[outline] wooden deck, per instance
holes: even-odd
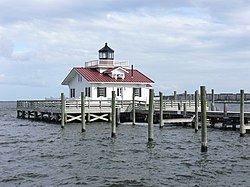
[[[17,101],[17,117],[21,118],[36,119],[59,122],[61,120],[62,106],[61,100],[26,100],[24,101]],[[111,100],[85,100],[85,111],[87,114],[87,120],[90,122],[100,119],[99,120],[109,121],[110,116],[111,112]],[[81,121],[81,100],[77,99],[67,99],[65,102],[65,106],[66,122]],[[128,100],[124,100],[122,101],[116,101],[116,107],[119,108],[121,113],[130,113],[132,109],[132,101]],[[145,102],[139,101],[135,101],[136,108],[141,108],[145,106]]]
[[[40,120],[60,122],[61,120],[61,100],[27,100],[25,101],[17,101],[17,117],[21,118],[36,119]],[[177,101],[163,100],[163,115],[164,117],[163,122],[166,124],[177,124],[175,123],[184,124],[189,124],[194,121],[195,109],[195,105],[194,101]],[[98,120],[106,121],[110,121],[111,112],[111,100],[86,100],[85,102],[86,122],[92,122]],[[224,111],[210,111],[208,106],[207,108],[207,119],[214,123],[232,123],[239,124],[240,113],[233,111],[227,111],[226,117]],[[66,99],[65,105],[66,123],[77,121],[81,122],[81,100],[77,99]],[[148,106],[145,102],[139,101],[135,101],[135,105],[136,115],[138,119],[145,119],[145,123],[147,120],[148,110]],[[132,111],[132,100],[117,101],[116,102],[116,107],[119,108],[121,113],[126,113],[129,115]],[[158,99],[155,99],[154,104],[154,122],[159,122],[159,117],[160,103]],[[250,120],[250,112],[244,112],[245,123],[247,124]],[[246,129],[250,129],[250,125],[246,125]],[[200,107],[198,107],[199,115],[200,118]]]

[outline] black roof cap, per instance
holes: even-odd
[[[105,45],[101,50],[100,48],[99,53],[102,52],[114,52],[114,50],[109,47],[108,46],[106,42]]]

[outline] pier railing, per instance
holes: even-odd
[[[61,101],[59,100],[28,100],[24,101],[17,101],[17,110],[25,110],[41,112],[54,112],[59,113],[61,110]]]
[[[186,110],[190,111],[194,111],[195,109],[195,101],[191,100],[185,101],[187,100],[163,100],[163,110],[174,111],[183,110],[184,108],[184,104],[186,108]],[[155,99],[154,102],[154,109],[158,111],[159,109],[160,111],[160,103],[159,99]],[[200,101],[198,104],[198,109],[200,109]]]
[[[61,113],[61,100],[20,100],[22,101],[17,101],[17,110],[25,110],[42,112],[46,112]],[[85,103],[85,107],[87,111],[92,112],[106,112],[104,111],[110,112],[111,110],[111,100],[86,100]],[[195,102],[193,101],[177,101],[163,100],[163,110],[172,110],[174,111],[179,110],[183,110],[184,105],[186,105],[186,109],[192,111],[193,111],[195,106]],[[65,105],[66,113],[76,113],[80,112],[81,106],[81,100],[79,99],[66,99]],[[121,112],[131,112],[132,110],[132,101],[130,100],[117,100],[116,103],[116,107],[117,107],[121,108]],[[136,109],[140,109],[143,110],[147,109],[147,105],[145,101],[140,101],[136,100],[135,105]],[[155,110],[159,110],[160,106],[160,101],[156,99],[154,102],[154,108]]]
[[[31,111],[44,112],[61,113],[61,100],[24,100],[26,101],[20,100],[22,101],[17,101],[17,110],[21,110],[19,111],[26,110]],[[111,100],[86,100],[85,103],[86,112],[96,113],[101,112],[99,113],[106,112],[111,112]],[[81,107],[81,100],[77,99],[66,99],[65,104],[65,112],[68,113],[80,113]],[[132,101],[130,100],[117,100],[116,103],[116,107],[117,107],[121,108],[121,112],[130,112],[132,109]],[[138,108],[145,107],[146,103],[143,101],[135,101],[136,107]]]

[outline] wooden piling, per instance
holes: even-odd
[[[64,128],[65,122],[65,100],[64,93],[61,93],[61,128]]]
[[[120,109],[118,106],[116,109],[116,126],[120,125],[121,121],[120,123]]]
[[[112,128],[111,137],[114,137],[112,138],[116,137],[116,107],[115,98],[116,96],[115,91],[112,91]]]
[[[227,104],[228,103],[224,102],[224,117],[227,117]]]
[[[206,114],[206,93],[205,86],[201,86],[200,88],[201,96],[201,141],[202,139],[201,146],[201,152],[207,152],[207,128],[206,119],[207,121]]]
[[[38,112],[35,111],[34,114],[34,119],[37,120],[38,120]]]
[[[48,124],[51,120],[51,114],[52,113],[48,112],[48,116],[47,120]]]
[[[212,96],[211,101],[211,111],[215,111],[215,100],[214,93],[214,89],[212,89],[211,92],[211,98]]]
[[[244,90],[240,90],[240,136],[243,137],[245,136],[246,132],[244,121]]]
[[[195,93],[195,132],[198,132],[198,120],[199,122],[198,118],[199,120],[198,111],[198,105],[199,99],[198,90],[196,90]]]
[[[187,101],[187,91],[185,91],[184,94],[184,100]]]
[[[154,108],[154,90],[152,89],[150,89],[149,94],[149,105],[148,120],[148,142],[152,142],[154,138],[153,125]]]
[[[85,116],[85,97],[84,92],[81,92],[81,132],[85,132],[86,131]]]
[[[173,98],[175,102],[177,99],[177,94],[175,90],[174,92],[173,95],[174,93],[174,98]]]
[[[186,117],[187,113],[187,106],[185,101],[183,104],[183,116]]]
[[[159,120],[159,126],[161,129],[164,125],[163,118],[163,96],[162,92],[159,92],[160,101],[160,105]]]
[[[227,104],[228,103],[224,102],[224,109],[223,120],[223,124],[222,125],[225,130],[227,127],[228,116],[227,113]]]
[[[29,110],[27,113],[27,118],[30,119],[31,117],[31,112]]]
[[[59,121],[59,114],[57,113],[53,114],[55,115],[55,122],[58,123]]]
[[[132,125],[135,125],[136,121],[135,105],[135,90],[133,87],[132,100]]]

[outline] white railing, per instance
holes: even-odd
[[[167,100],[163,100],[163,110],[171,110],[169,111],[174,110],[174,111],[177,110],[183,110],[184,106],[184,104],[186,105],[186,109],[189,111],[194,111],[195,107],[195,101],[179,101]],[[155,110],[159,110],[160,108],[160,103],[159,99],[155,100],[154,101],[154,106]],[[200,101],[198,104],[198,108],[200,108]]]
[[[48,112],[61,113],[61,100],[28,100],[24,101],[17,101],[17,110],[35,111],[42,112]],[[111,100],[86,100],[85,103],[85,107],[86,111],[92,112],[103,112],[107,111],[110,112],[111,110]],[[81,109],[81,100],[77,99],[66,99],[65,104],[66,113],[80,113]],[[117,100],[116,103],[116,107],[120,107],[122,112],[130,112],[132,109],[132,101],[130,100]],[[136,105],[136,107],[140,107],[145,106],[145,102],[141,101],[135,101]]]
[[[20,110],[44,112],[61,113],[61,100],[28,100],[26,101],[17,101],[17,110]],[[111,100],[85,100],[85,106],[86,112],[108,112],[108,114],[111,110]],[[185,109],[184,108],[184,102],[186,105],[186,109],[189,111],[194,111],[195,105],[194,101],[177,101],[163,100],[163,110],[176,111]],[[80,113],[81,111],[81,100],[79,99],[66,99],[65,103],[65,107],[66,113]],[[132,100],[116,100],[116,107],[117,107],[121,108],[121,112],[131,112],[132,108]],[[147,110],[147,106],[145,101],[137,101],[136,99],[135,103],[136,109],[145,110]],[[154,101],[154,108],[156,111],[160,109],[160,103],[158,99]],[[200,107],[200,102],[199,104],[199,109]]]
[[[30,100],[28,101],[17,101],[17,110],[25,110],[47,112],[56,112],[61,111],[61,101],[59,100]]]
[[[109,60],[100,59],[96,60],[85,62],[85,67],[95,67],[99,66],[106,67],[113,67],[117,66],[128,67],[129,65],[128,61],[121,61]]]

